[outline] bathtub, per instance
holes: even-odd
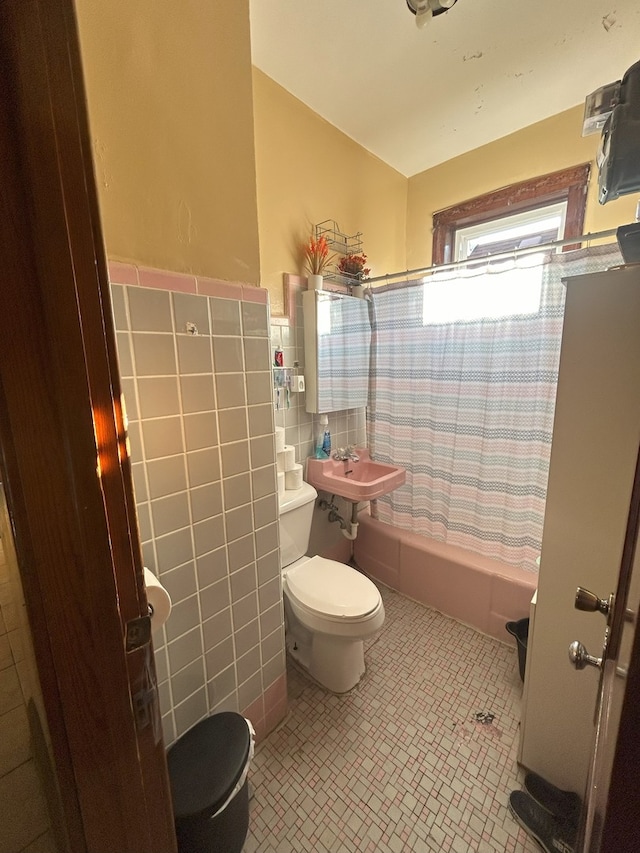
[[[513,639],[505,630],[505,622],[529,616],[531,599],[537,587],[537,574],[526,572],[456,546],[450,545],[403,530],[372,518],[367,511],[360,512],[358,535],[354,543],[354,557],[358,566],[371,577],[400,592],[455,619],[503,641],[512,643]]]

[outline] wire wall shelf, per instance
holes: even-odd
[[[363,245],[362,233],[358,232],[353,235],[348,235],[341,231],[337,223],[333,220],[326,220],[314,226],[316,240],[323,236],[327,241],[331,250],[341,255],[354,254],[361,254]]]
[[[360,255],[363,251],[363,236],[362,231],[352,235],[348,235],[341,231],[335,220],[326,220],[314,226],[316,240],[321,237],[325,238],[330,250],[340,256],[353,255]],[[350,287],[364,283],[358,275],[343,272],[338,268],[339,258],[337,262],[324,274],[324,278],[333,282]]]
[[[352,275],[342,272],[335,266],[332,270],[324,274],[324,278],[335,283],[350,287],[362,285],[366,285],[368,280],[360,278],[356,275]]]

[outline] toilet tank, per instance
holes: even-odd
[[[304,482],[300,489],[292,490],[286,490],[278,495],[281,561],[282,568],[290,565],[306,554],[309,542],[313,512],[317,492],[314,487]]]

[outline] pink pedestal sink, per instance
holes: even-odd
[[[312,458],[307,459],[307,481],[316,488],[337,495],[354,502],[373,500],[403,485],[406,479],[406,472],[404,468],[371,460],[368,449],[356,448],[355,452],[359,457],[359,461],[327,459],[323,460]]]

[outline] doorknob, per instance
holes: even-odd
[[[601,599],[594,593],[582,587],[578,587],[576,593],[574,605],[576,610],[591,612],[600,612],[605,615],[609,614],[611,607],[613,595],[606,599]]]
[[[599,669],[602,668],[603,659],[589,655],[584,645],[578,641],[574,641],[569,646],[569,658],[576,670],[581,670],[588,666],[593,666]]]

